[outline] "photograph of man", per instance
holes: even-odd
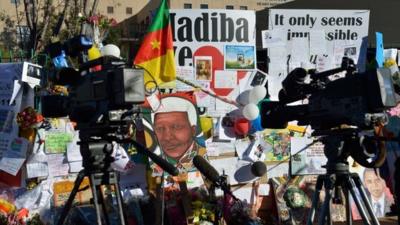
[[[376,217],[385,217],[386,213],[390,212],[390,207],[394,201],[393,197],[389,190],[386,186],[384,179],[379,175],[379,170],[375,170],[371,168],[366,168],[363,173],[363,183],[367,190],[371,205]]]
[[[211,80],[212,78],[212,58],[207,56],[197,56],[199,57],[195,57],[195,64],[196,70],[195,68],[196,74],[196,79],[199,80]]]
[[[153,128],[162,154],[167,160],[178,168],[182,172],[188,172],[194,170],[192,163],[192,160],[195,155],[204,155],[206,150],[196,142],[196,135],[198,123],[198,113],[194,104],[189,100],[182,97],[170,96],[161,99],[161,104],[158,110],[153,115]]]
[[[365,188],[367,192],[368,197],[374,213],[377,218],[384,216],[391,211],[391,206],[394,202],[394,198],[386,184],[384,180],[380,175],[379,170],[375,171],[374,169],[370,168],[365,168],[362,174],[362,181]],[[352,206],[353,218],[360,221],[361,217],[353,200]]]

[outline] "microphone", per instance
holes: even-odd
[[[139,153],[145,155],[150,158],[153,162],[160,166],[163,170],[167,172],[171,175],[173,176],[177,176],[179,174],[179,170],[167,161],[159,156],[155,154],[140,144],[134,141],[131,142],[133,144]]]
[[[202,157],[198,155],[196,155],[193,159],[193,163],[196,168],[209,180],[215,185],[220,187],[221,186],[220,181],[220,176],[218,172],[214,167],[209,164],[209,162]]]
[[[264,175],[267,171],[267,169],[265,163],[261,161],[258,161],[254,162],[251,166],[251,172],[254,176],[259,177],[265,176]]]

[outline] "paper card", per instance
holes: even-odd
[[[215,105],[211,105],[212,103],[211,99],[213,98],[208,94],[200,90],[194,93],[196,98],[196,102],[198,107],[207,107],[205,108],[213,107],[214,109]],[[211,86],[210,81],[196,81],[195,83],[205,90],[210,91]]]
[[[298,37],[294,38],[290,41],[291,45],[291,60],[295,61],[306,62],[310,57],[309,42],[307,37],[302,38]]]
[[[46,153],[62,153],[66,152],[67,148],[67,146],[72,140],[72,135],[71,133],[52,131],[46,133],[45,140],[45,149]]]
[[[204,184],[204,182],[201,173],[198,171],[188,172],[187,187],[189,189],[191,189],[203,186]]]
[[[119,183],[121,188],[121,190],[128,189],[136,188],[140,188],[144,191],[147,187],[147,186],[146,173],[147,175],[146,169],[146,165],[144,164],[137,163],[134,168],[127,173],[121,173],[120,175],[120,179]]]
[[[324,153],[324,147],[322,143],[318,142],[314,143],[312,138],[304,137],[291,137],[291,152],[292,156],[291,163],[291,175],[306,175],[323,174],[327,171],[322,166],[327,163],[327,159]]]
[[[161,106],[162,108],[161,102],[159,98],[156,93],[151,94],[150,96],[146,97],[147,100],[150,105],[150,106],[152,109],[152,111],[157,111]]]
[[[234,105],[227,103],[217,98],[214,100],[216,101],[215,104],[216,110],[221,112],[228,113],[235,110],[236,109],[238,109],[238,107]],[[227,99],[234,100],[234,102],[237,98],[239,94],[239,88],[234,88],[228,96],[226,96]]]
[[[394,48],[390,48],[392,49],[384,49],[384,57],[385,61],[389,59],[393,60],[395,63],[397,56],[397,52],[398,50]]]
[[[12,95],[10,99],[10,101],[9,105],[12,105],[14,102],[16,98],[19,94],[22,94],[22,91],[20,91],[22,86],[21,82],[19,80],[15,80],[14,83]]]
[[[28,144],[30,142],[24,138],[16,138],[10,142],[8,142],[7,151],[3,152],[3,156],[0,162],[0,169],[14,176],[16,175],[22,166],[25,161]]]
[[[233,185],[238,183],[235,179],[235,173],[237,169],[237,165],[238,159],[237,157],[231,157],[227,158],[224,158],[212,160],[210,160],[210,164],[217,170],[220,175],[227,175],[229,179],[230,184]]]
[[[237,139],[235,142],[235,148],[237,155],[239,159],[243,159],[248,158],[248,154],[249,155],[253,145],[255,144],[248,139]]]
[[[266,154],[267,148],[266,148],[261,144],[259,140],[256,140],[252,146],[251,144],[251,148],[250,151],[247,157],[253,161],[264,161],[266,158]]]
[[[82,165],[82,161],[75,161],[67,163],[69,164],[69,172],[72,173],[77,173],[81,171],[83,169],[84,169]]]
[[[82,161],[82,156],[80,152],[80,147],[78,144],[79,140],[79,131],[77,131],[72,139],[72,140],[67,146],[67,158],[69,162]]]
[[[259,187],[259,195],[262,196],[268,196],[270,192],[270,184],[266,183],[264,184],[260,184]]]
[[[68,175],[69,167],[66,158],[63,154],[49,154],[48,156],[47,154],[48,160],[48,165],[49,173],[49,177],[65,176]]]
[[[17,137],[19,138],[16,138],[12,141],[9,144],[9,146],[7,152],[4,154],[9,155],[16,155],[25,158],[28,148],[29,141],[27,139]]]
[[[268,92],[270,96],[270,99],[274,101],[278,101],[279,100],[278,96],[279,92],[282,88],[282,81],[286,78],[287,74],[286,65],[282,64],[270,64],[268,82]]]
[[[194,75],[194,71],[193,67],[189,66],[177,66],[176,69],[176,75],[181,78],[188,81],[193,82],[195,78]],[[177,79],[176,87],[177,91],[188,91],[193,90],[193,87],[182,82],[178,80]]]
[[[205,143],[206,145],[207,152],[205,153],[209,156],[211,156],[215,157],[220,155],[220,152],[218,146],[215,142],[212,141],[212,138],[208,139],[207,139]]]
[[[219,156],[222,154],[234,153],[235,152],[234,143],[233,141],[228,141],[224,142],[218,141],[213,141],[210,139],[211,140],[207,143],[206,141],[207,153],[207,155],[210,156]]]
[[[42,67],[39,65],[26,62],[24,62],[23,67],[21,80],[28,83],[32,88],[38,85],[40,85],[41,77],[41,71]]]
[[[22,166],[25,160],[25,158],[20,157],[22,156],[12,155],[4,155],[0,162],[0,170],[2,170],[14,176],[16,176],[16,175]]]
[[[49,173],[48,168],[48,166],[46,162],[34,162],[32,163],[27,163],[26,167],[27,171],[27,178],[45,177],[47,177]]]
[[[134,167],[134,163],[130,160],[130,158],[127,153],[125,149],[120,145],[114,142],[113,144],[114,148],[113,149],[113,153],[110,155],[115,158],[114,162],[111,163],[111,167],[115,170],[121,172],[127,172]]]
[[[216,70],[214,76],[214,88],[235,88],[237,85],[237,71],[233,70],[229,71],[227,70]]]
[[[285,47],[287,46],[281,46],[277,47],[274,47],[268,48],[268,56],[270,60],[270,64],[286,64],[286,63],[288,59],[288,49]],[[270,72],[269,73],[270,75]]]
[[[271,30],[265,30],[261,31],[262,39],[262,47],[265,48],[278,47],[282,47],[286,46],[287,35],[287,31],[283,29],[275,29]]]
[[[325,31],[323,30],[310,30],[309,45],[310,43],[310,55],[319,55],[319,56],[323,55],[327,53],[327,45],[325,35]]]
[[[272,178],[277,177],[288,176],[289,172],[289,162],[278,162],[280,163],[272,164],[267,165],[267,176],[269,179]]]

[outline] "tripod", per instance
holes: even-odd
[[[324,225],[326,221],[328,224],[332,224],[331,217],[330,206],[331,200],[339,200],[333,197],[333,192],[335,189],[335,195],[340,195],[342,190],[345,196],[346,214],[346,220],[348,225],[352,225],[352,220],[349,193],[350,193],[356,205],[364,224],[369,225],[379,225],[379,222],[374,214],[364,188],[358,174],[349,172],[349,166],[347,162],[347,158],[349,155],[348,150],[344,146],[343,136],[328,136],[321,139],[324,144],[324,154],[326,155],[328,160],[326,166],[326,174],[318,176],[316,185],[316,189],[313,197],[312,204],[307,221],[307,225],[312,225],[314,221],[315,215],[318,205],[321,190],[324,185],[325,191],[325,197],[321,207],[318,219],[318,225]],[[357,190],[360,197],[357,194],[356,190]],[[369,216],[367,218],[367,211]]]
[[[97,129],[85,130],[86,129],[80,131],[80,149],[83,160],[83,165],[84,169],[79,172],[74,184],[74,186],[62,211],[57,224],[59,225],[63,225],[77,193],[83,180],[86,176],[89,178],[97,220],[97,224],[102,225],[104,220],[106,225],[110,225],[111,221],[108,214],[103,193],[101,187],[103,185],[113,186],[115,191],[118,215],[119,219],[121,225],[125,225],[125,222],[122,205],[122,199],[120,191],[116,172],[111,170],[110,165],[113,160],[111,156],[113,148],[111,143],[99,140],[95,141],[91,139],[91,135]]]

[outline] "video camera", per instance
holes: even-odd
[[[351,126],[355,126],[361,129],[368,129],[372,127],[376,121],[385,120],[385,110],[395,106],[397,102],[391,75],[390,69],[384,68],[380,68],[376,70],[371,70],[364,73],[356,73],[354,64],[351,59],[344,57],[342,62],[341,67],[318,73],[313,72],[309,73],[303,68],[297,68],[290,72],[286,78],[282,81],[282,88],[279,93],[279,102],[269,101],[262,102],[261,109],[262,126],[265,128],[285,128],[289,121],[297,120],[299,125],[310,125],[315,130],[327,130],[345,124]],[[345,77],[334,80],[329,79],[330,76],[346,70]],[[308,100],[308,104],[292,105],[285,105],[303,99]],[[307,76],[310,76],[310,82],[306,83]]]
[[[68,96],[54,95],[41,96],[42,115],[46,117],[58,117],[69,116],[71,120],[81,124],[94,124],[100,116],[106,116],[108,119],[108,113],[113,110],[120,110],[131,109],[133,105],[143,103],[145,96],[144,91],[143,70],[140,70],[126,67],[124,62],[119,58],[114,56],[103,56],[99,58],[82,64],[78,70],[70,67],[65,67],[57,68],[54,72],[53,81],[55,84],[68,86]],[[88,41],[76,37],[66,42],[69,44],[57,44],[58,48],[58,53],[63,52],[71,52],[73,57],[78,54],[71,50],[65,51],[59,50],[65,48],[80,51],[88,48]],[[99,71],[91,72],[89,69],[99,65],[103,68]],[[53,56],[57,57],[57,53],[53,52]],[[76,43],[75,47],[70,43]]]
[[[356,73],[353,61],[345,57],[342,62],[341,67],[318,73],[313,72],[309,73],[303,68],[297,68],[290,72],[282,83],[282,88],[279,93],[279,101],[264,101],[261,105],[261,121],[263,127],[275,129],[286,128],[289,121],[297,120],[297,125],[310,125],[313,130],[312,136],[318,136],[325,146],[324,152],[333,165],[340,161],[344,160],[350,155],[360,164],[365,167],[379,167],[383,164],[386,157],[386,151],[383,144],[384,138],[376,136],[375,128],[386,123],[388,119],[385,111],[390,108],[396,106],[397,102],[394,86],[392,80],[392,71],[387,68],[381,68],[363,73]],[[344,77],[333,80],[328,78],[333,75],[345,71]],[[308,104],[292,105],[286,105],[301,100],[307,100]],[[306,82],[307,75],[311,81]]]

